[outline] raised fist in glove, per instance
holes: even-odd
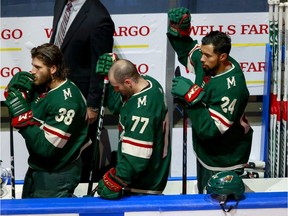
[[[106,199],[118,199],[122,197],[123,190],[122,189],[128,185],[120,179],[120,178],[116,176],[116,170],[115,168],[111,168],[108,172],[106,172],[102,179],[99,182],[97,188],[97,192],[100,197]]]
[[[186,37],[190,35],[191,29],[191,16],[188,9],[183,7],[178,8],[170,9],[168,12],[168,16],[169,22],[168,31],[171,35],[175,36]]]
[[[109,70],[114,62],[118,60],[118,56],[114,53],[106,53],[102,55],[101,55],[98,60],[97,62],[96,71],[97,74],[104,75],[104,76],[108,75]]]
[[[12,126],[16,128],[21,128],[30,125],[36,124],[36,123],[33,119],[33,114],[28,103],[26,99],[26,94],[15,89],[11,88],[9,91],[8,95],[5,102],[4,102],[7,106],[12,116]]]
[[[172,80],[172,88],[171,92],[173,96],[184,100],[190,105],[193,105],[200,101],[203,97],[205,93],[204,92],[202,88],[195,84],[190,80],[184,77],[180,76],[176,77]]]

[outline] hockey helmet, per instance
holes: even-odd
[[[218,173],[214,175],[208,180],[207,189],[207,193],[217,197],[223,210],[225,211],[225,207],[227,199],[230,198],[235,199],[237,202],[236,206],[237,205],[239,200],[242,198],[245,190],[245,187],[243,181],[239,175],[236,172],[232,171],[224,171]],[[233,208],[231,205],[228,211],[229,211]]]

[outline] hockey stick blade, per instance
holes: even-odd
[[[174,73],[175,77],[181,76],[181,73],[180,68],[181,67],[177,66]]]

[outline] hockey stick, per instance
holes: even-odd
[[[274,0],[276,1],[273,1],[274,6],[273,19],[273,60],[272,64],[273,68],[272,69],[272,81],[271,86],[272,90],[270,108],[270,145],[269,143],[270,149],[270,156],[269,160],[270,164],[270,176],[268,177],[276,177],[274,176],[275,164],[275,155],[276,157],[275,148],[276,137],[275,135],[276,131],[277,113],[277,99],[276,101],[277,93],[277,80],[278,58],[278,20],[279,12],[278,14],[279,8],[279,0]]]
[[[185,103],[182,103],[182,107],[183,123],[183,148],[182,165],[182,194],[187,194],[187,114],[186,107]],[[175,70],[175,77],[180,76],[181,76],[181,73],[180,68],[178,65]]]
[[[280,1],[278,0],[274,0],[274,46],[274,55],[273,82],[273,95],[271,107],[272,121],[272,129],[273,133],[272,140],[272,164],[271,177],[276,177],[275,173],[276,167],[275,169],[276,162],[275,164],[276,158],[276,135],[277,115],[277,81],[278,63],[278,59],[279,57],[278,52],[279,40],[278,42],[279,26],[279,5]]]
[[[11,171],[11,198],[14,199],[15,199],[15,177],[14,160],[14,139],[13,135],[12,118],[10,113],[10,155]]]
[[[278,55],[277,69],[276,82],[277,80],[276,105],[276,113],[275,142],[275,158],[274,177],[279,177],[280,167],[280,151],[281,145],[280,147],[281,133],[280,135],[281,129],[281,83],[282,63],[282,42],[283,22],[283,14],[284,4],[280,2],[279,6],[278,15],[278,28],[279,26],[278,35],[278,50],[277,57]]]
[[[273,128],[273,120],[274,122],[273,113],[273,109],[272,109],[274,102],[274,85],[275,87],[274,80],[274,70],[275,66],[274,62],[275,56],[274,37],[274,30],[275,32],[274,23],[274,1],[272,0],[268,0],[269,10],[269,42],[272,52],[271,66],[272,65],[271,73],[272,71],[270,83],[271,81],[270,98],[270,107],[269,126],[269,138],[268,149],[267,160],[268,164],[267,175],[268,177],[272,177],[273,167],[273,137],[274,133]]]
[[[146,190],[131,188],[127,187],[123,187],[122,190],[125,191],[133,193],[145,194],[150,195],[155,195],[162,194],[162,191],[160,191]]]
[[[106,93],[106,89],[109,83],[108,76],[105,76],[103,81],[104,83],[102,95],[101,100],[101,106],[99,111],[98,124],[96,137],[96,141],[93,148],[93,154],[91,164],[91,168],[90,172],[88,185],[87,196],[94,196],[94,195],[96,191],[92,191],[93,183],[94,172],[96,163],[98,159],[99,149],[100,138],[102,127],[103,129],[103,123],[105,110],[106,104],[106,97],[105,99]]]
[[[163,191],[157,191],[149,190],[137,189],[128,187],[124,187],[123,186],[122,191],[126,191],[127,192],[140,194],[153,195],[158,195],[163,193]],[[96,192],[98,188],[98,186],[96,186],[95,189],[92,190],[91,194],[93,194],[93,197]]]
[[[187,192],[187,123],[187,115],[186,106],[187,105],[183,104],[183,171],[182,190],[182,194],[186,194]]]
[[[288,2],[284,2],[285,11],[284,15],[285,25],[285,54],[284,67],[285,67],[283,79],[284,81],[283,86],[284,90],[283,94],[283,98],[282,125],[282,130],[281,137],[282,135],[281,144],[282,148],[281,167],[281,177],[288,177],[287,169],[288,163],[288,152],[287,154],[288,148],[288,140],[287,136],[288,136],[287,132],[288,128],[287,122],[288,118],[288,110],[287,106],[288,92],[288,86],[287,88],[288,82],[288,32]]]

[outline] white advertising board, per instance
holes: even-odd
[[[166,32],[167,14],[138,14],[136,15],[112,15],[115,24],[114,43],[114,51],[122,58],[128,59],[134,63],[141,74],[146,74],[156,78],[165,87],[166,71],[166,46],[167,45]],[[41,44],[49,42],[52,32],[51,26],[53,17],[18,17],[14,18],[1,18],[1,60],[1,87],[0,98],[4,101],[3,93],[6,86],[14,74],[20,71],[31,71],[31,65],[30,49]]]
[[[268,43],[268,13],[236,13],[232,15],[228,14],[192,14],[192,30],[191,35],[200,42],[203,36],[212,30],[219,30],[227,32],[232,37],[232,49],[231,54],[242,66],[251,95],[263,95],[265,64],[265,44]],[[150,75],[156,78],[164,87],[166,78],[167,40],[166,34],[167,26],[167,14],[128,14],[126,15],[112,15],[115,25],[115,37],[114,51],[122,57],[130,60],[135,63],[140,73]],[[4,101],[3,94],[4,89],[14,74],[22,70],[29,71],[31,67],[30,51],[31,47],[36,46],[49,41],[52,31],[52,17],[15,17],[13,18],[1,18],[1,45],[0,52],[1,54],[0,99]],[[176,65],[179,64],[175,59]]]

